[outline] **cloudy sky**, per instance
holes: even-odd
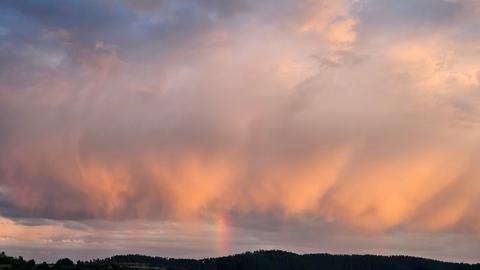
[[[260,249],[282,249],[298,252],[405,254],[457,261],[480,261],[480,2],[476,0],[216,0],[34,1],[0,0],[0,248],[9,254],[50,261],[66,256],[82,259],[129,253],[196,258]]]

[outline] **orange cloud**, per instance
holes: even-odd
[[[480,109],[478,43],[451,34],[459,27],[439,27],[435,33],[423,33],[421,27],[400,35],[385,33],[361,14],[374,11],[355,10],[357,1],[331,1],[282,2],[271,13],[254,4],[198,8],[203,2],[196,3],[187,11],[173,3],[139,5],[129,18],[113,18],[111,24],[117,27],[92,33],[82,29],[63,27],[39,31],[38,36],[19,47],[21,54],[12,56],[12,67],[0,75],[0,187],[1,241],[42,242],[57,231],[61,238],[70,241],[78,234],[86,241],[114,229],[72,229],[65,224],[21,225],[24,219],[61,222],[130,222],[161,223],[138,231],[129,227],[118,233],[130,239],[137,233],[153,234],[172,233],[177,229],[204,244],[243,221],[274,224],[288,231],[289,225],[307,222],[309,231],[323,235],[342,230],[381,236],[396,233],[479,233],[480,221],[476,212],[480,190],[476,165],[479,160]],[[161,20],[154,15],[157,8],[169,19]],[[182,16],[183,12],[194,12],[193,16]]]

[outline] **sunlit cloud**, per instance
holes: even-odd
[[[480,91],[479,36],[474,30],[480,10],[475,1],[266,1],[245,1],[228,3],[220,1],[141,1],[107,2],[93,1],[33,4],[28,1],[0,3],[0,117],[0,247],[28,250],[37,258],[55,258],[61,249],[83,251],[77,257],[95,256],[94,251],[111,244],[112,254],[134,252],[173,256],[212,256],[259,248],[284,248],[296,251],[402,253],[470,261],[479,255],[465,250],[478,248],[480,176],[478,166],[480,151]],[[462,241],[458,251],[438,252],[438,248]],[[36,248],[47,246],[52,253],[40,255]],[[425,239],[435,247],[429,253]],[[319,245],[322,236],[328,241]]]

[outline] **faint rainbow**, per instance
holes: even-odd
[[[227,255],[230,253],[230,243],[231,239],[230,222],[227,216],[223,215],[217,218],[215,222],[216,244],[216,248],[218,255],[222,256]]]

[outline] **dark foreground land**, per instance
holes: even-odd
[[[376,269],[395,270],[430,270],[443,269],[447,270],[480,269],[480,264],[451,263],[421,258],[404,256],[347,255],[313,254],[300,255],[293,253],[281,251],[256,251],[231,256],[198,260],[190,259],[176,259],[138,255],[123,255],[89,261],[79,261],[75,264],[69,259],[61,259],[55,264],[36,264],[33,260],[25,261],[22,257],[16,258],[7,256],[3,253],[0,254],[0,270],[102,270],[143,270],[147,269],[166,270],[263,270],[316,270],[320,269],[333,270],[372,270]]]

